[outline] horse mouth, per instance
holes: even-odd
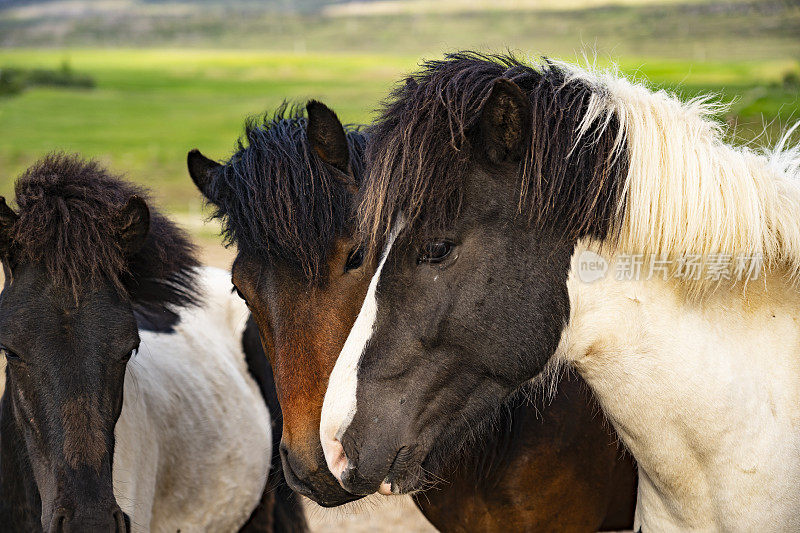
[[[429,470],[424,465],[429,462],[429,453],[421,459],[417,459],[416,449],[412,446],[402,446],[397,452],[391,464],[389,471],[378,492],[387,495],[397,495],[412,494],[423,490],[429,487],[430,483],[427,479]]]
[[[326,467],[316,470],[304,479],[298,477],[282,454],[281,458],[283,477],[291,489],[315,502],[324,508],[336,507],[359,499],[364,496],[351,494],[343,489]]]
[[[325,479],[325,485],[321,488],[312,486],[302,481],[294,479],[289,485],[293,490],[310,499],[322,507],[327,508],[337,507],[363,498],[363,496],[350,494],[343,489],[336,482],[335,486],[329,483]],[[324,474],[320,474],[317,478],[323,478]]]
[[[405,456],[409,454],[411,448],[407,446],[402,446],[397,452],[391,463],[388,474],[382,483],[378,491],[382,495],[402,494],[397,484],[394,480],[396,476],[394,474],[399,461],[404,462],[405,460]]]
[[[397,452],[384,482],[389,484],[392,495],[412,494],[428,490],[443,483],[447,484],[448,476],[458,471],[460,463],[472,457],[469,438],[465,437],[469,432],[458,429],[454,429],[444,434],[440,434],[432,441],[423,437],[421,441],[431,443],[427,446],[420,444],[402,446]],[[457,435],[463,435],[458,438],[452,438]]]

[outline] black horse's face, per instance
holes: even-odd
[[[540,373],[556,350],[570,309],[566,283],[574,243],[565,242],[556,233],[533,233],[525,217],[518,216],[519,189],[514,185],[518,170],[517,162],[481,153],[482,144],[466,177],[461,213],[442,234],[422,238],[403,231],[402,220],[397,222],[359,315],[330,378],[322,413],[321,436],[329,467],[347,490],[356,494],[409,492],[423,488],[500,406],[504,400],[522,384]]]
[[[0,350],[7,361],[4,413],[10,412],[22,442],[11,442],[19,455],[27,457],[41,502],[41,522],[43,530],[52,533],[74,531],[101,532],[128,532],[130,519],[120,510],[113,493],[112,468],[115,442],[114,430],[122,409],[124,381],[127,363],[139,344],[138,328],[132,304],[112,281],[103,275],[69,283],[38,261],[26,260],[23,245],[14,241],[14,228],[19,218],[0,197],[0,248],[5,278],[4,287],[0,297]],[[142,198],[133,196],[118,214],[116,231],[121,251],[130,258],[142,248],[149,231],[149,209]]]
[[[112,464],[114,449],[114,428],[122,408],[124,379],[127,362],[139,343],[137,326],[130,303],[122,301],[112,285],[84,287],[77,301],[72,292],[53,286],[44,268],[39,265],[19,265],[5,272],[13,278],[0,295],[0,343],[7,362],[6,400],[11,402],[11,411],[22,435],[42,503],[41,520],[44,531],[127,531],[126,520],[113,495]]]
[[[375,306],[372,324],[355,323],[354,328],[365,327],[369,339],[356,348],[346,344],[338,364],[354,349],[359,356],[353,418],[339,439],[349,463],[340,475],[344,488],[356,494],[374,493],[384,479],[391,483],[391,492],[406,492],[421,488],[427,471],[436,474],[441,464],[520,385],[538,374],[556,350],[569,309],[566,281],[572,249],[553,237],[534,238],[518,223],[506,217],[502,210],[479,197],[471,201],[448,233],[430,241],[418,241],[401,237],[389,247],[374,290],[369,292],[364,306]],[[502,189],[488,193],[493,200],[503,197]],[[329,387],[336,386],[332,376]]]

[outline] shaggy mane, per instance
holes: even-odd
[[[531,222],[544,229],[556,222],[560,230],[576,238],[587,236],[604,239],[612,223],[627,162],[615,152],[617,126],[615,117],[590,125],[584,132],[580,129],[593,94],[593,87],[583,80],[570,78],[568,70],[550,61],[531,68],[510,55],[487,55],[474,52],[447,54],[445,60],[424,62],[419,71],[394,90],[378,119],[369,130],[368,173],[360,204],[361,229],[372,251],[386,239],[397,215],[403,213],[406,231],[432,233],[442,230],[459,213],[464,187],[463,181],[476,160],[472,145],[481,109],[497,79],[505,78],[514,82],[531,98],[533,124],[525,155],[519,166],[520,212],[525,213]]]
[[[763,269],[786,268],[796,278],[800,269],[800,147],[789,147],[789,131],[771,152],[727,144],[720,124],[711,117],[725,108],[705,96],[684,102],[667,91],[655,92],[612,71],[603,72],[546,60],[531,67],[510,56],[464,52],[447,55],[444,60],[426,62],[406,83],[395,89],[369,134],[368,167],[360,204],[361,229],[372,251],[381,247],[399,214],[404,216],[407,231],[438,231],[460,212],[464,181],[472,165],[478,164],[470,142],[482,106],[496,78],[512,79],[530,98],[532,109],[531,143],[519,167],[520,212],[541,229],[554,229],[569,239],[586,239],[612,251],[675,258],[691,255],[737,254],[763,258]]]
[[[144,190],[110,173],[94,161],[85,161],[74,155],[50,154],[25,171],[15,184],[15,196],[19,217],[10,230],[13,258],[45,265],[55,283],[71,291],[77,297],[81,287],[104,279],[110,281],[123,297],[129,298],[134,304],[152,311],[191,304],[198,300],[195,288],[195,267],[199,266],[194,248],[186,234],[153,208],[149,200],[150,230],[141,251],[127,258],[120,244],[118,215],[133,195],[148,199]]]
[[[353,125],[345,126],[353,178],[325,163],[311,150],[306,133],[307,118],[303,107],[290,107],[284,103],[274,114],[250,119],[246,123],[244,136],[238,141],[235,154],[217,171],[209,186],[209,197],[216,208],[212,218],[221,219],[226,245],[236,244],[241,252],[267,262],[279,261],[299,271],[309,280],[319,280],[325,277],[332,240],[353,230],[353,195],[363,174],[364,135]]]

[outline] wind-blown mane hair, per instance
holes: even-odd
[[[18,217],[10,231],[13,258],[45,265],[55,283],[71,291],[77,297],[80,286],[105,279],[110,281],[122,296],[129,298],[135,305],[153,310],[194,303],[197,298],[195,287],[195,268],[199,265],[194,248],[186,234],[149,205],[150,213],[149,232],[142,248],[128,258],[120,241],[118,216],[132,196],[148,197],[142,189],[110,173],[94,161],[85,161],[74,155],[50,154],[28,169],[16,182],[15,191]]]
[[[482,106],[488,97],[495,80],[505,78],[513,81],[530,97],[533,123],[525,154],[520,164],[520,211],[525,212],[531,221],[540,225],[557,221],[563,229],[576,236],[591,235],[602,240],[608,232],[616,208],[627,161],[615,152],[618,145],[616,119],[613,115],[581,132],[581,126],[593,93],[593,88],[582,80],[571,80],[567,70],[551,62],[532,68],[512,56],[486,55],[473,52],[447,54],[445,60],[424,62],[421,69],[393,92],[380,117],[369,130],[368,176],[363,188],[360,211],[363,233],[368,242],[378,246],[387,236],[395,216],[402,212],[408,230],[439,231],[459,212],[463,191],[463,179],[475,159],[471,146]]]
[[[795,279],[800,271],[800,148],[787,144],[793,129],[769,152],[726,144],[721,125],[711,117],[725,108],[704,96],[684,102],[666,91],[654,92],[642,84],[631,82],[614,71],[603,72],[545,60],[540,65],[528,66],[513,57],[463,52],[423,64],[421,70],[393,92],[380,117],[369,130],[368,171],[361,189],[360,215],[361,229],[372,248],[381,246],[399,213],[406,219],[406,231],[437,230],[458,214],[467,168],[476,161],[470,143],[480,109],[497,77],[513,80],[530,98],[532,113],[529,147],[519,167],[520,211],[541,228],[554,228],[568,238],[586,238],[623,253],[643,253],[672,259],[690,255],[739,254],[763,259],[763,268],[785,268]]]
[[[351,177],[325,163],[311,149],[306,133],[306,119],[303,108],[290,108],[284,103],[274,114],[247,120],[244,137],[238,141],[236,152],[212,177],[207,195],[216,208],[212,217],[222,219],[224,236],[227,244],[236,244],[240,251],[265,261],[278,261],[300,270],[308,280],[319,280],[324,276],[331,244],[335,238],[353,230],[353,195],[362,177],[365,137],[355,126],[345,126],[350,155]]]

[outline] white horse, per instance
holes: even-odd
[[[397,493],[416,490],[507,394],[542,371],[568,364],[588,383],[620,437],[637,459],[640,475],[636,531],[800,531],[800,207],[800,149],[788,147],[788,133],[773,151],[760,151],[727,144],[706,100],[682,101],[619,76],[550,63],[532,69],[510,58],[458,54],[426,66],[415,82],[401,87],[372,130],[372,170],[365,183],[363,226],[374,243],[382,243],[381,260],[358,317],[329,379],[320,431],[328,465],[346,489]]]
[[[789,131],[772,151],[760,152],[724,143],[719,125],[707,117],[718,110],[698,99],[685,103],[662,92],[654,93],[617,76],[581,73],[610,90],[606,99],[597,98],[585,119],[585,124],[612,113],[622,117],[621,129],[626,135],[631,160],[617,242],[582,241],[576,248],[568,281],[571,310],[556,356],[577,370],[590,386],[620,436],[640,465],[636,527],[646,531],[711,531],[800,530],[800,297],[797,278],[800,262],[800,150],[788,147]],[[595,251],[610,269],[602,278],[586,284],[586,260]]]

